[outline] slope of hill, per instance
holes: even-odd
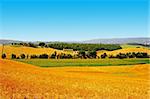
[[[13,40],[10,40],[0,39],[0,44],[7,44],[16,43],[20,43],[24,41]]]
[[[135,52],[144,52],[149,54],[150,56],[150,49],[146,48],[134,48],[130,47],[132,48],[126,48],[112,51],[100,50],[102,51],[97,51],[97,55],[99,56],[104,53],[106,53],[108,55],[114,55],[114,56],[120,53],[127,53],[132,52],[130,53]]]
[[[99,43],[106,44],[126,44],[131,43],[144,44],[150,45],[150,38],[113,38],[111,39],[96,39],[84,41],[81,43],[91,43],[95,44]]]
[[[5,47],[4,45],[3,53],[7,54],[7,58],[10,58],[11,56],[11,54],[16,54],[16,56],[18,56],[22,54],[31,55],[35,54],[34,55],[46,54],[50,55],[54,53],[56,51],[58,53],[63,53],[74,54],[71,52],[65,52],[61,50],[57,50],[52,48],[36,48],[21,46],[16,46],[6,45]],[[0,46],[0,56],[2,52],[2,46]]]
[[[0,64],[1,68],[0,77],[1,78],[0,83],[0,92],[1,90],[0,97],[2,99],[71,99],[125,99],[148,99],[149,95],[149,80],[148,78],[149,72],[148,68],[150,65],[148,64],[128,66],[96,67],[76,67],[72,68],[72,67],[53,68],[41,68],[31,65],[10,60],[5,60],[7,59],[1,60],[0,58]]]
[[[66,41],[65,43],[87,43],[100,44],[98,43],[105,44],[126,44],[130,43],[145,44],[150,45],[150,38],[146,37],[148,38],[144,37],[146,38],[142,37],[144,38],[119,38],[105,39],[97,39],[82,41],[67,41],[69,42]],[[6,44],[15,43],[26,42],[30,42],[28,41],[22,41],[12,40],[8,40],[0,39],[0,44]],[[51,41],[47,41],[47,42],[44,43],[50,43],[51,42],[55,43],[56,42],[57,43],[62,41],[53,41],[55,42]],[[34,43],[38,43],[41,41],[33,41],[35,42],[31,41]]]

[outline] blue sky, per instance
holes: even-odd
[[[114,38],[137,37],[148,37],[148,0],[4,0],[0,2],[0,27],[1,39],[7,39],[24,40],[35,41],[39,40],[46,41],[73,41],[86,40],[100,38]]]

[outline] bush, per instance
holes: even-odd
[[[105,53],[101,55],[101,58],[106,58],[107,56],[107,54]]]
[[[123,53],[119,53],[116,57],[120,59],[127,58],[127,55]]]
[[[6,58],[6,54],[4,54],[6,53],[2,54],[1,58],[2,56],[2,59],[4,59]]]
[[[12,54],[11,57],[12,59],[16,59],[16,55],[14,54]]]
[[[55,57],[56,59],[57,54],[56,50],[53,54],[51,54],[50,58],[54,59]]]
[[[45,44],[44,42],[40,42],[39,45],[40,46],[42,47],[46,45]]]
[[[33,43],[28,43],[29,48],[30,47],[37,48],[37,47],[38,46]]]
[[[20,55],[21,59],[25,59],[25,54],[22,54]]]
[[[137,54],[136,52],[136,58],[148,58],[148,54],[146,53],[142,53],[138,52]]]
[[[60,59],[72,59],[74,57],[70,54],[64,54],[62,53],[59,55]]]
[[[48,59],[48,55],[47,54],[43,54],[39,56],[39,58]]]
[[[38,58],[38,56],[36,55],[31,55],[30,57],[31,59]]]
[[[53,59],[57,56],[54,54],[53,54],[49,57]]]

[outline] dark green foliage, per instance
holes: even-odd
[[[28,53],[26,57],[28,60],[29,56]]]
[[[12,54],[11,57],[12,59],[16,59],[16,55],[14,54]]]
[[[26,55],[25,57],[25,54],[22,54],[20,55],[21,59],[25,59]]]
[[[50,57],[50,58],[55,59],[57,55],[57,59],[58,58],[56,50]]]
[[[70,54],[66,54],[62,53],[60,55],[59,54],[57,58],[64,59],[72,59],[74,57]]]
[[[120,59],[127,58],[127,55],[123,53],[119,53],[116,57]]]
[[[86,55],[88,58],[96,58],[97,54],[96,51],[88,51]]]
[[[21,42],[23,43],[12,43],[12,45],[20,45],[30,47],[37,48],[38,45],[30,42],[29,43],[25,43]]]
[[[48,59],[48,55],[47,54],[43,54],[39,56],[39,58],[46,59]]]
[[[79,50],[79,58],[84,58],[85,59],[86,58],[86,54],[85,51],[81,50],[80,52]]]
[[[2,56],[2,59],[4,59],[6,58],[6,54],[4,54],[6,53],[2,54],[1,58]]]
[[[31,55],[30,58],[33,59],[38,58],[38,56],[36,55]]]
[[[102,50],[106,50],[113,51],[111,50],[121,49],[121,46],[116,44],[86,44],[72,43],[50,43],[52,44],[48,44],[48,48],[49,47],[61,50],[66,49],[73,49],[74,51],[78,50],[79,51],[83,50],[84,51],[95,51]]]
[[[40,42],[39,45],[39,46],[43,46],[42,47],[46,45],[44,42]]]
[[[38,46],[33,43],[28,43],[29,48],[30,47],[37,48],[37,47]]]
[[[101,55],[101,58],[106,58],[107,56],[107,54],[105,53]]]
[[[120,53],[115,56],[111,55],[110,54],[109,58],[117,58],[121,59],[126,58],[149,58],[149,55],[146,53],[142,52],[138,52],[138,53],[133,52],[131,53]]]
[[[146,53],[142,53],[138,52],[137,54],[136,52],[136,58],[148,58],[148,54]]]
[[[56,57],[57,56],[53,53],[50,57],[50,58],[55,59]]]

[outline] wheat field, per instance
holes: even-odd
[[[114,55],[114,56],[120,53],[127,53],[132,52],[130,53],[134,52],[137,53],[138,52],[142,52],[150,54],[150,49],[148,48],[134,48],[130,47],[132,48],[125,48],[117,50],[112,51],[100,50],[102,51],[97,51],[97,55],[99,56],[104,53],[106,53],[108,55]]]
[[[34,55],[46,54],[50,55],[56,51],[58,54],[63,53],[69,54],[73,55],[75,53],[71,52],[64,52],[63,50],[59,50],[51,48],[35,48],[22,46],[14,47],[16,46],[7,45],[5,47],[4,45],[3,53],[4,53],[6,54],[8,59],[12,58],[11,57],[11,54],[15,54],[17,56],[22,55],[20,54],[31,55],[36,54]],[[99,56],[104,53],[107,53],[107,55],[112,55],[116,56],[114,55],[121,53],[136,52],[145,52],[149,54],[150,54],[150,49],[146,48],[125,48],[121,49],[112,51],[100,50],[102,51],[97,51],[97,55]],[[2,54],[2,46],[0,46],[0,54]]]
[[[149,99],[150,90],[149,79],[149,73],[148,69],[150,65],[148,64],[137,65],[129,66],[115,66],[93,67],[62,67],[44,68],[38,67],[31,65],[23,63],[10,60],[3,59],[0,59],[0,71],[1,69],[0,76],[0,99]]]
[[[29,55],[33,55],[34,54],[35,55],[46,54],[50,55],[54,53],[56,51],[59,55],[61,53],[74,54],[71,52],[64,52],[63,50],[59,50],[51,48],[36,48],[21,46],[17,46],[5,45],[4,48],[1,46],[0,47],[0,56],[2,53],[2,47],[3,49],[3,53],[5,53],[8,60],[9,59],[10,59],[12,54],[16,54],[14,55],[19,56],[22,54]]]

